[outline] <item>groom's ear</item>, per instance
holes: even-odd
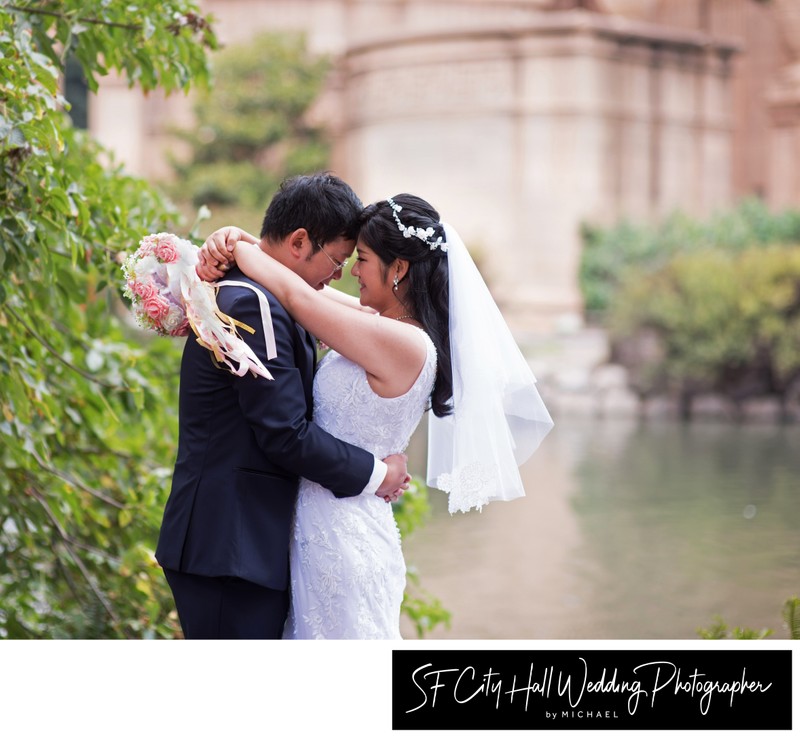
[[[298,228],[288,235],[284,241],[284,245],[289,251],[293,258],[299,260],[305,260],[313,249],[309,235],[305,228]]]

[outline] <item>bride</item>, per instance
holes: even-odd
[[[553,425],[530,371],[458,234],[441,220],[436,209],[417,196],[402,194],[366,207],[361,216],[353,275],[358,281],[360,296],[357,300],[328,287],[318,291],[252,244],[259,240],[233,227],[212,233],[201,251],[199,273],[205,278],[217,277],[233,260],[246,275],[267,287],[298,322],[331,349],[320,364],[314,382],[314,420],[323,429],[380,457],[404,451],[425,410],[430,409],[428,483],[448,492],[451,512],[479,508],[493,499],[512,499],[524,494],[517,466],[530,456]],[[391,507],[372,494],[338,499],[316,484],[302,479],[295,514],[290,554],[291,600],[284,638],[400,639],[399,619],[406,574],[399,533]],[[337,270],[345,267],[328,255]]]

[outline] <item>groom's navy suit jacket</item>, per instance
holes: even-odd
[[[312,422],[312,386],[316,360],[315,341],[289,315],[271,294],[234,267],[225,279],[248,282],[268,296],[278,356],[268,362],[258,298],[250,289],[236,286],[220,286],[216,301],[222,312],[255,329],[255,335],[240,329],[239,333],[274,377],[274,381],[251,375],[237,376],[214,364],[211,352],[197,343],[194,333],[188,336],[181,365],[179,443],[170,496],[166,506],[156,553],[157,561],[165,568],[203,576],[236,576],[280,591],[288,588],[288,558],[290,529],[300,476],[316,481],[340,497],[357,495],[368,485],[374,466],[374,456],[326,433]]]

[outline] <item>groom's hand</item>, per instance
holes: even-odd
[[[383,459],[384,462],[387,466],[387,472],[382,483],[379,487],[375,494],[388,502],[396,501],[404,492],[408,487],[411,478],[407,471],[407,456],[404,454],[394,454]]]

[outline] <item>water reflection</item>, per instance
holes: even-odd
[[[522,468],[528,497],[507,503],[494,503],[479,513],[448,515],[444,495],[433,490],[433,521],[405,541],[406,560],[419,570],[425,586],[438,595],[453,614],[453,628],[435,630],[434,638],[609,639],[695,639],[697,627],[708,627],[719,614],[732,626],[774,629],[776,638],[788,637],[781,620],[781,606],[787,597],[800,594],[800,457],[800,427],[657,424],[616,421],[578,421],[561,419],[538,453]],[[411,449],[411,462],[421,463],[421,439]],[[414,637],[409,626],[403,635]]]

